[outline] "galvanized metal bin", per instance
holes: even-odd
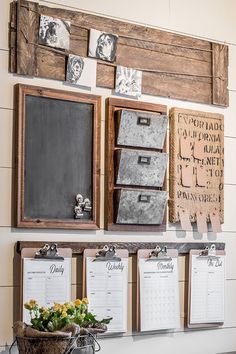
[[[164,144],[165,140],[168,122],[168,117],[165,115],[161,115],[157,114],[138,111],[125,110],[121,110],[116,112],[117,116],[116,124],[117,136],[117,146],[125,146],[146,148],[155,149],[163,149]]]

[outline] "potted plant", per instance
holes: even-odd
[[[52,306],[48,308],[44,307],[39,307],[37,302],[35,300],[31,300],[23,305],[29,312],[31,325],[27,325],[22,322],[16,322],[13,327],[19,351],[20,354],[62,354],[69,353],[72,347],[79,347],[92,343],[89,339],[89,335],[104,332],[106,331],[111,318],[107,318],[100,321],[96,319],[95,315],[88,311],[88,302],[87,298],[83,298],[82,300],[78,299],[73,302],[67,302],[63,304],[56,303]]]

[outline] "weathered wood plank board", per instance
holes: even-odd
[[[228,50],[227,46],[156,29],[103,17],[80,12],[43,6],[23,0],[19,0],[11,6],[11,22],[9,70],[20,74],[54,79],[65,81],[67,57],[70,53],[86,57],[88,52],[89,32],[90,28],[113,33],[119,35],[116,59],[115,63],[111,65],[105,62],[98,61],[97,72],[97,86],[113,89],[115,85],[115,71],[117,64],[142,70],[143,76],[142,93],[223,106],[228,106]],[[70,48],[68,52],[38,45],[38,34],[40,14],[71,21],[71,31]],[[14,20],[17,5],[17,21]],[[14,39],[14,33],[17,33],[17,43]]]
[[[16,55],[17,41],[16,43],[17,37],[17,19],[16,21],[17,13],[16,3],[11,3],[10,6],[10,12],[9,31],[9,54],[10,52],[9,59],[9,71],[12,72],[16,72]]]
[[[213,78],[214,76],[213,83],[213,104],[223,105],[228,106],[228,100],[229,100],[227,87],[228,81],[227,76],[225,70],[226,67],[228,67],[228,46],[213,43],[212,45],[213,51]]]
[[[167,248],[178,249],[179,255],[184,254],[188,254],[191,249],[203,249],[207,246],[209,247],[211,243],[198,243],[194,242],[182,243],[174,243],[170,242],[162,243],[156,242],[158,243],[142,242],[109,242],[108,243],[102,242],[57,242],[58,248],[71,248],[73,254],[82,254],[85,249],[99,249],[103,247],[107,244],[113,245],[118,249],[127,249],[130,255],[132,254],[136,254],[139,249],[155,249],[157,244],[161,247],[167,246]],[[44,244],[49,242],[37,241],[18,241],[16,245],[16,251],[21,252],[23,248],[41,248]],[[225,250],[225,243],[214,243],[217,250]]]
[[[155,74],[146,72],[143,75],[143,93],[161,96],[204,103],[208,104],[211,100],[211,80],[207,78],[205,79],[198,80],[194,77],[179,76],[177,77],[174,75]]]
[[[21,0],[17,4],[17,73],[22,75],[26,74],[30,76],[35,76],[37,65],[37,58],[35,54],[35,44],[38,40],[39,17],[38,10],[38,5],[39,4],[35,3],[23,1],[24,6],[21,6]]]

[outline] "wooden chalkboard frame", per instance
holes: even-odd
[[[105,229],[109,231],[116,231],[161,232],[166,231],[166,210],[165,212],[162,224],[158,225],[147,225],[125,224],[116,224],[114,221],[115,208],[116,206],[113,199],[113,195],[116,188],[114,181],[115,170],[114,161],[114,152],[116,148],[115,143],[116,138],[115,133],[115,112],[122,109],[128,109],[132,110],[167,115],[167,106],[164,105],[151,103],[134,101],[125,99],[115,98],[106,98],[106,140],[105,163]],[[165,176],[164,182],[162,190],[167,190],[167,186],[166,175]],[[162,151],[163,152],[167,152],[166,139]]]
[[[16,156],[16,174],[15,189],[16,199],[15,222],[15,227],[34,228],[52,228],[75,229],[99,229],[100,225],[100,140],[101,118],[101,96],[71,92],[40,87],[17,84],[15,87],[15,100],[16,122],[16,145],[17,149]],[[26,97],[27,95],[50,98],[58,100],[62,100],[81,103],[93,104],[93,130],[92,134],[93,140],[92,152],[93,150],[92,165],[92,216],[90,220],[78,219],[73,219],[73,214],[71,220],[49,219],[38,219],[26,218],[24,214],[24,199],[25,181],[24,177],[25,167],[25,156],[26,106]]]

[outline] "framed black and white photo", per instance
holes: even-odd
[[[70,21],[67,21],[47,16],[41,15],[40,18],[39,39],[39,43],[45,45],[56,48],[69,50],[70,38]]]
[[[69,55],[67,66],[67,70],[66,79],[67,82],[72,84],[81,86],[92,87],[96,86],[96,69],[97,63],[93,59],[85,58],[79,56],[73,55]]]
[[[90,29],[89,50],[89,51],[88,55],[91,57],[111,62],[114,62],[116,55],[118,36],[114,34],[107,33],[93,29]]]
[[[142,92],[142,72],[138,70],[121,66],[117,66],[116,72],[116,76],[115,93],[122,95],[124,95],[136,97],[140,97]]]

